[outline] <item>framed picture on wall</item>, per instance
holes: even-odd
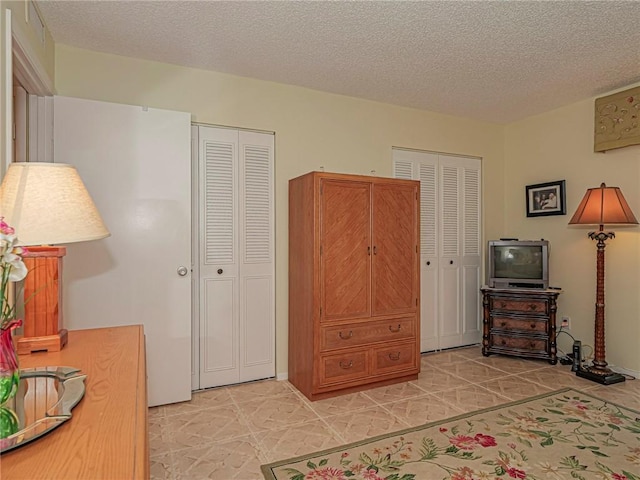
[[[526,211],[527,217],[531,217],[557,215],[566,215],[566,203],[565,180],[550,182],[525,186],[526,198]]]

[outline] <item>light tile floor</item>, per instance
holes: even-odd
[[[570,371],[570,366],[551,366],[546,361],[526,360],[496,355],[483,358],[479,346],[423,355],[420,375],[417,380],[314,402],[310,402],[287,381],[269,380],[196,392],[190,402],[151,408],[149,414],[151,479],[190,479],[246,480],[261,479],[260,465],[437,420],[566,387],[572,387],[640,411],[640,381],[627,381],[617,385],[603,386],[578,377]]]

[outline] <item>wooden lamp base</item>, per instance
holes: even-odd
[[[45,336],[31,337],[19,337],[17,343],[17,351],[19,355],[23,355],[41,351],[55,352],[59,351],[67,344],[68,336],[68,331],[65,329],[61,329],[57,334]]]
[[[24,295],[25,305],[24,310],[23,337],[17,339],[17,350],[19,355],[29,354],[38,351],[60,351],[67,342],[67,330],[62,327],[62,292],[60,285],[62,274],[62,260],[66,252],[66,247],[44,247],[29,247],[23,258],[28,271],[24,285]]]

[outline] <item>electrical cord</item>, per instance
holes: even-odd
[[[594,349],[591,345],[583,344],[582,347],[582,358],[580,359],[581,363],[593,358]],[[556,342],[560,333],[563,333],[567,335],[575,342],[576,338],[565,330],[563,326],[560,326],[556,333]],[[572,354],[564,354],[568,360],[572,360]],[[589,355],[584,355],[584,349],[587,348],[590,350]]]
[[[593,358],[594,349],[592,345],[585,344],[581,346],[583,350],[582,355],[583,358],[580,359],[581,363]],[[571,364],[572,360],[570,356],[560,349],[556,349],[561,355],[561,363],[563,363],[562,360],[565,359],[566,364]],[[557,340],[559,334],[562,333],[568,335],[575,343],[576,339],[571,334],[563,329],[562,325],[557,331],[555,339]],[[621,374],[628,380],[636,380],[636,377],[625,373]],[[584,348],[589,348],[589,355],[584,355]]]
[[[567,335],[575,342],[577,340],[571,334],[564,330],[562,329],[565,328],[561,326],[559,330],[557,330],[555,339],[557,340],[559,334],[562,333],[566,334]]]

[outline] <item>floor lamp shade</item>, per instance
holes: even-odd
[[[594,357],[593,364],[576,372],[578,376],[607,385],[624,381],[625,377],[608,369],[605,357],[605,304],[604,300],[605,240],[616,237],[614,233],[604,231],[604,225],[633,225],[639,223],[618,187],[607,187],[603,182],[599,188],[589,188],[569,223],[570,224],[585,225],[599,225],[599,230],[588,234],[591,239],[597,241],[597,273],[594,334],[595,338]]]
[[[603,182],[599,188],[589,188],[569,223],[570,224],[597,225],[603,226],[606,224],[638,224],[637,220],[630,208],[621,191],[618,187],[607,187]]]
[[[75,167],[66,164],[52,163],[26,162],[10,164],[0,187],[0,216],[15,229],[19,245],[27,246],[28,252],[23,258],[29,271],[24,283],[24,297],[28,300],[25,305],[24,336],[18,340],[18,352],[22,354],[43,350],[56,351],[61,349],[67,341],[66,331],[62,324],[62,259],[67,249],[56,245],[102,239],[110,235],[94,203],[84,185]]]

